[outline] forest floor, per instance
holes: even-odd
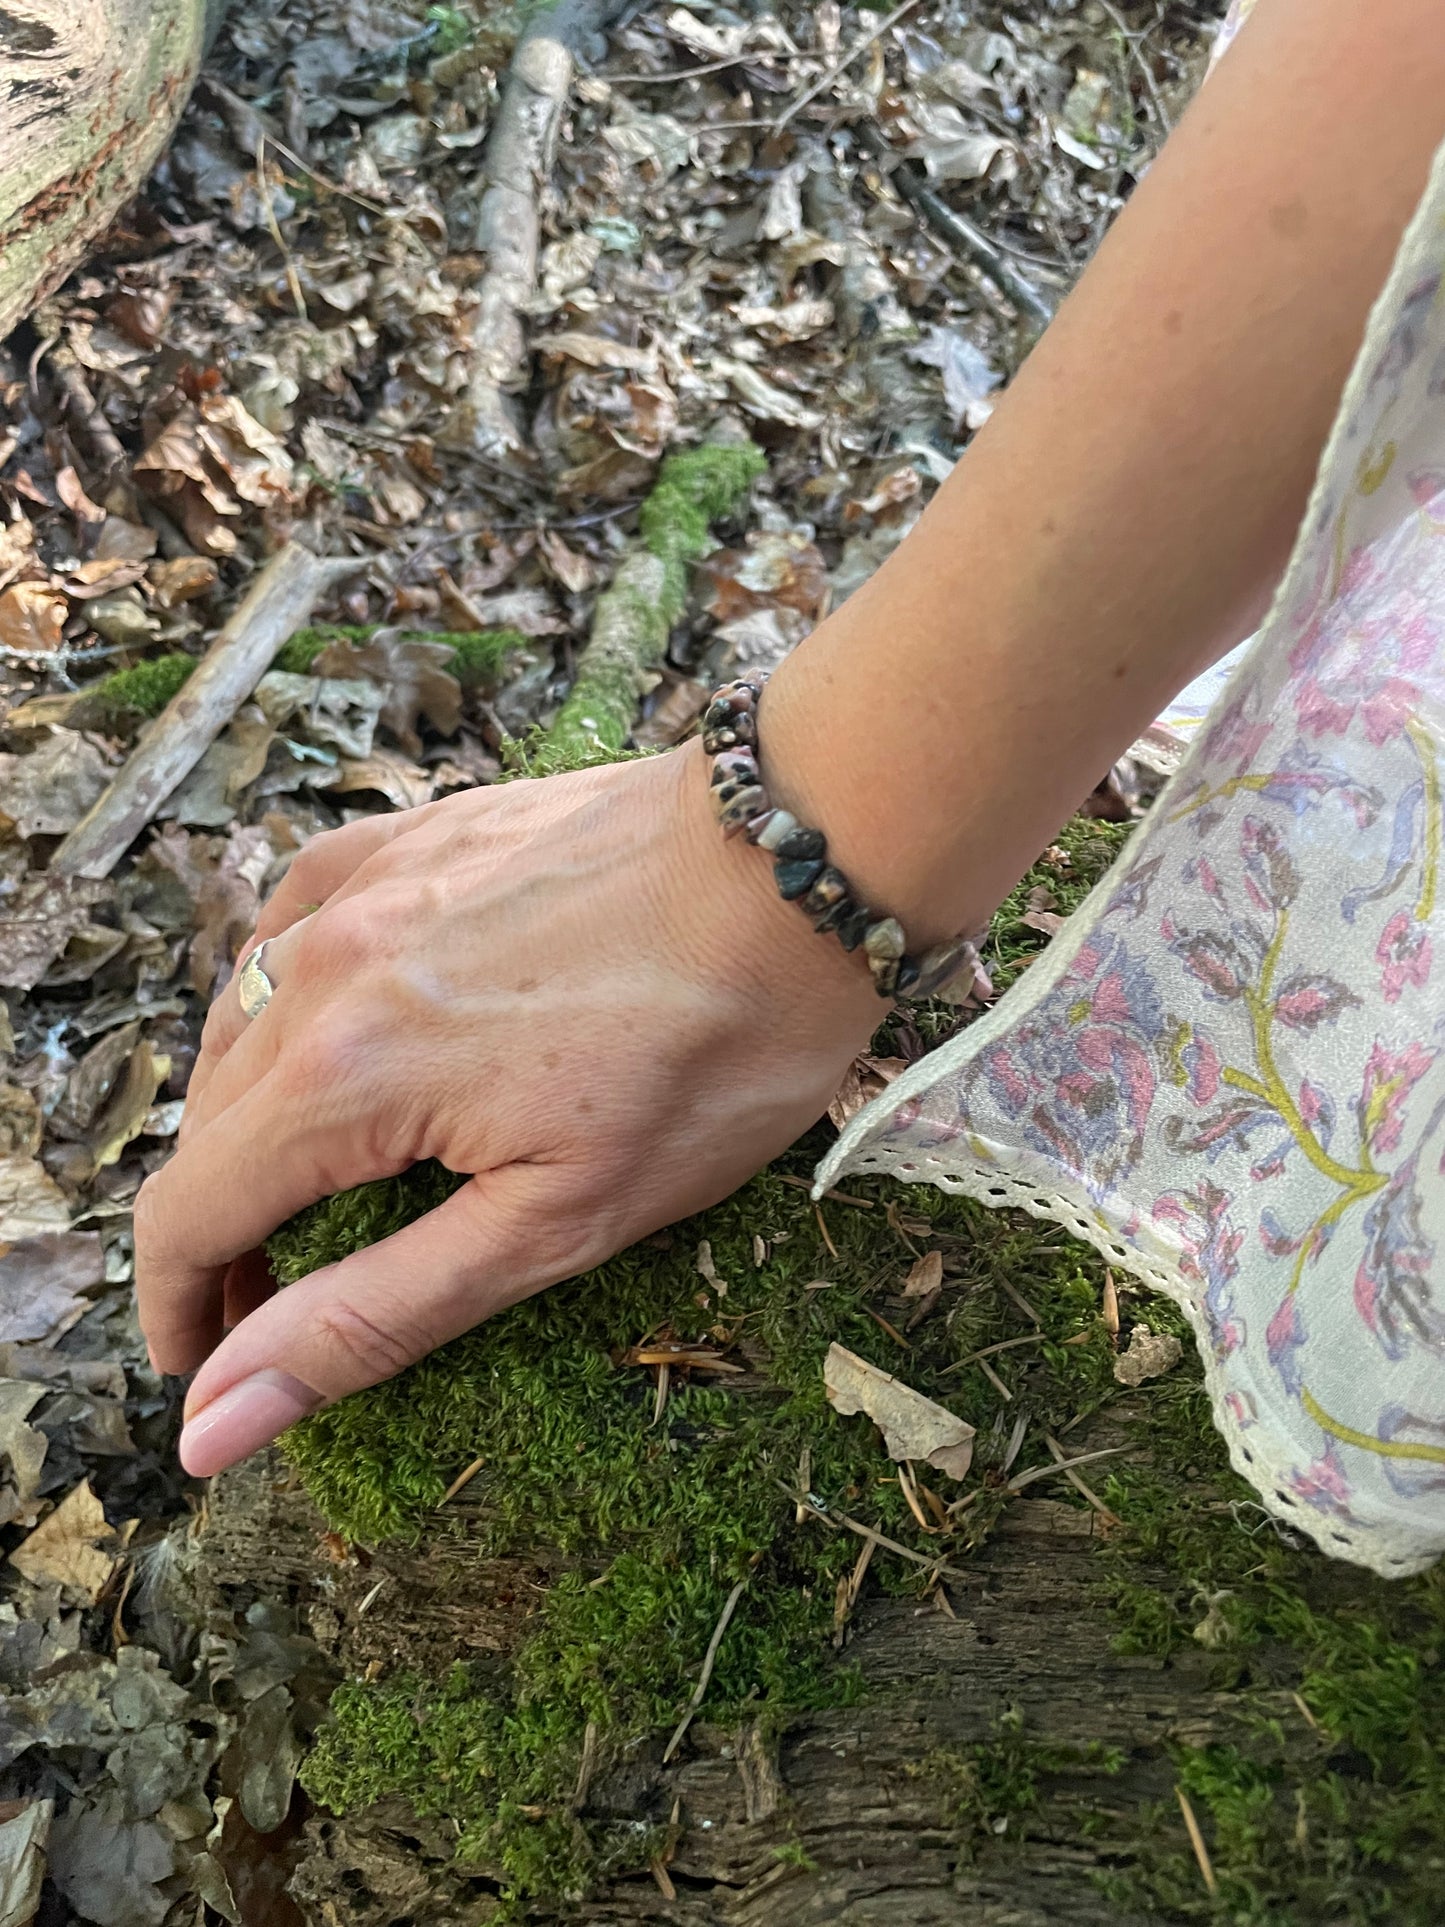
[[[664,454],[722,433],[755,441],[768,471],[693,577],[688,605],[628,719],[642,748],[682,740],[716,679],[778,661],[906,536],[1200,82],[1219,8],[1186,0],[1052,0],[1048,7],[632,6],[576,47],[578,68],[542,194],[536,287],[498,311],[481,163],[503,102],[517,18],[422,0],[256,0],[232,14],[169,155],[93,260],[0,349],[0,1024],[0,1924],[482,1920],[501,1910],[684,1922],[1164,1920],[1433,1922],[1442,1881],[1441,1589],[1368,1583],[1295,1544],[1225,1471],[1188,1356],[1134,1387],[1114,1375],[1139,1326],[1178,1326],[1054,1230],[870,1185],[815,1219],[798,1184],[822,1138],[738,1197],[725,1224],[681,1228],[645,1280],[618,1277],[614,1326],[566,1326],[575,1354],[623,1380],[617,1436],[635,1440],[665,1411],[695,1478],[717,1460],[707,1358],[733,1351],[760,1465],[801,1440],[768,1554],[675,1768],[654,1748],[632,1780],[587,1735],[674,1723],[729,1588],[714,1570],[673,1621],[567,1618],[607,1538],[605,1489],[565,1506],[521,1426],[507,1479],[535,1482],[528,1558],[501,1537],[477,1566],[486,1473],[437,1506],[473,1455],[452,1432],[417,1432],[426,1472],[396,1517],[358,1514],[358,1489],[308,1471],[332,1523],[270,1459],[206,1494],[175,1462],[179,1389],[151,1373],[131,1309],[130,1202],[173,1139],[201,1024],[266,894],[310,835],[498,777],[558,711]],[[286,540],[357,565],[101,877],[69,874],[56,855]],[[900,1481],[863,1418],[831,1447],[815,1365],[836,1337],[976,1425],[976,1502],[941,1530],[938,1495]],[[1081,900],[1142,806],[1124,766],[999,914],[988,960],[1003,990]],[[677,1642],[671,1665],[578,1692],[570,1723],[526,1741],[469,1725],[502,1657],[559,1682],[590,1637]],[[840,1118],[941,1033],[895,1019],[839,1098]],[[646,1350],[666,1312],[679,1344],[710,1267],[734,1285],[674,1375]],[[731,1316],[791,1280],[798,1322],[743,1345]],[[496,1775],[536,1773],[543,1792],[497,1821]],[[543,1388],[563,1416],[601,1382],[556,1372]],[[368,1832],[326,1818],[380,1791],[393,1803]],[[489,390],[484,316],[520,343]],[[770,1647],[755,1604],[811,1601]],[[641,1458],[634,1499],[675,1523]],[[836,1450],[831,1519],[806,1497]],[[1070,1479],[1049,1468],[1086,1451],[1116,1455]],[[576,1798],[546,1793],[565,1755]]]

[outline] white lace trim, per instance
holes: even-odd
[[[847,1161],[847,1172],[878,1171],[910,1181],[927,1181],[951,1193],[966,1195],[992,1208],[1018,1208],[1055,1223],[1096,1248],[1108,1260],[1168,1297],[1188,1316],[1202,1363],[1214,1423],[1226,1442],[1233,1467],[1258,1493],[1268,1513],[1311,1538],[1325,1553],[1365,1566],[1385,1578],[1399,1578],[1428,1569],[1445,1550],[1445,1543],[1422,1548],[1417,1532],[1398,1539],[1376,1526],[1353,1532],[1347,1522],[1312,1508],[1287,1488],[1292,1456],[1277,1451],[1263,1419],[1246,1429],[1235,1420],[1224,1395],[1231,1388],[1215,1355],[1207,1321],[1197,1301],[1197,1288],[1174,1266],[1152,1260],[1118,1241],[1081,1198],[1042,1189],[991,1167],[945,1165],[931,1154],[909,1150],[906,1156],[890,1151],[859,1151]],[[816,1196],[822,1193],[822,1174],[835,1162],[832,1156],[820,1168]]]

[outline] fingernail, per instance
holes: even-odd
[[[323,1398],[287,1372],[270,1367],[248,1377],[211,1401],[184,1426],[178,1450],[185,1470],[194,1477],[209,1477],[251,1455],[325,1402]]]

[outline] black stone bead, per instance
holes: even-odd
[[[862,941],[867,929],[875,919],[872,911],[866,907],[857,905],[850,898],[846,905],[845,912],[832,927],[840,943],[849,952],[856,950]]]
[[[826,865],[802,902],[802,908],[814,921],[815,929],[825,929],[822,918],[829,917],[847,902],[848,886],[846,877],[834,867]]]
[[[784,900],[793,901],[805,896],[824,868],[822,860],[780,860],[775,863],[775,878],[780,895]]]
[[[804,861],[824,858],[826,851],[826,839],[821,831],[800,825],[781,841],[774,854],[781,860],[793,860]]]
[[[920,965],[912,958],[905,956],[899,963],[897,974],[894,983],[894,995],[900,997],[905,996],[920,979]]]
[[[702,726],[705,732],[731,726],[735,713],[725,699],[714,698],[709,704],[702,717]]]
[[[851,914],[856,907],[851,897],[845,894],[841,899],[813,915],[814,927],[817,932],[825,934],[834,933],[845,918]]]

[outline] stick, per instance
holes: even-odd
[[[663,1765],[670,1762],[686,1733],[697,1710],[701,1704],[711,1677],[722,1640],[739,1601],[748,1583],[747,1576],[735,1584],[722,1610],[705,1654],[701,1672],[687,1709],[668,1743],[663,1756]]]
[[[939,1560],[919,1554],[851,1517],[812,1492],[796,1493],[780,1480],[779,1485],[800,1507],[804,1506],[824,1524],[840,1525],[932,1573],[966,1583],[983,1583],[988,1576],[981,1572],[969,1572]]]
[[[796,98],[773,124],[773,131],[781,131],[802,108],[833,84],[856,58],[870,47],[919,4],[921,0],[904,0],[875,27],[862,36],[808,88]]]
[[[1183,1787],[1176,1784],[1175,1790],[1190,1842],[1207,1891],[1212,1897],[1218,1894],[1218,1883],[1208,1850],[1191,1803]]]
[[[965,216],[951,209],[906,162],[894,166],[889,178],[941,234],[966,253],[1021,311],[1042,327],[1053,319],[1053,308],[1027,278],[1020,274],[992,239]],[[882,160],[897,163],[900,159],[879,131],[865,123],[857,130],[864,144]]]
[[[1050,1432],[1044,1432],[1044,1438],[1047,1447],[1071,1485],[1079,1491],[1107,1524],[1116,1527],[1122,1524],[1121,1520],[1075,1471],[1059,1441]]]
[[[56,851],[50,867],[52,874],[98,879],[107,876],[130,844],[199,761],[205,751],[253,691],[281,646],[305,623],[324,591],[366,566],[357,558],[322,560],[297,543],[288,543],[265,567],[193,673],[146,733],[112,784]]]
[[[443,439],[446,445],[490,458],[514,456],[523,446],[523,433],[507,397],[525,384],[530,357],[521,311],[535,290],[540,232],[539,194],[551,170],[559,126],[574,76],[577,48],[621,11],[620,0],[557,0],[557,4],[536,12],[518,40],[486,146],[484,167],[488,182],[479,210],[475,247],[487,257],[471,331],[473,363],[468,386]]]

